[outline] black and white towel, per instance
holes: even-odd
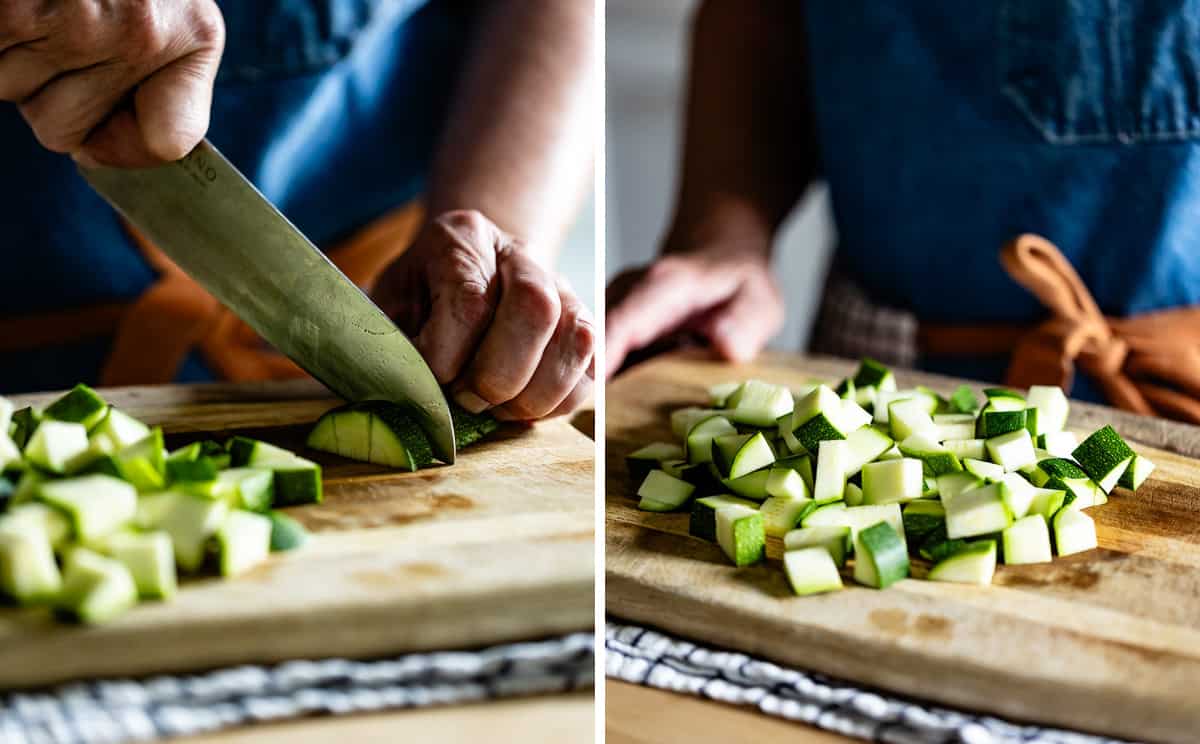
[[[0,696],[0,744],[114,744],[209,732],[234,726],[314,715],[342,714],[463,703],[489,699],[589,689],[594,683],[594,635],[578,633],[543,641],[501,645],[474,651],[423,653],[370,661],[338,659],[287,662],[272,666],[245,666],[186,676],[163,676],[134,680],[106,680],[66,685],[51,689]]]
[[[739,653],[707,647],[638,626],[609,622],[606,628],[606,675],[614,679],[712,699],[730,704],[754,707],[768,715],[802,722],[855,738],[892,744],[1121,744],[1115,740],[1073,732],[1012,723],[998,718],[955,711],[920,703],[824,676],[780,666]]]

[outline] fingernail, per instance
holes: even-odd
[[[468,411],[477,414],[488,409],[491,405],[489,402],[469,391],[464,390],[457,393],[454,397],[455,401],[462,407]]]

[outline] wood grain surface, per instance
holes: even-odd
[[[1118,489],[1106,505],[1089,510],[1098,526],[1100,548],[1045,564],[999,567],[992,587],[976,587],[907,579],[882,592],[853,585],[846,570],[846,591],[806,598],[792,596],[778,560],[780,544],[772,537],[766,563],[740,569],[730,566],[717,546],[688,536],[688,515],[638,512],[622,457],[645,442],[671,439],[667,415],[674,408],[703,402],[708,384],[751,377],[798,386],[813,378],[838,379],[854,369],[853,361],[770,355],[742,367],[717,363],[696,352],[663,357],[633,369],[607,387],[606,586],[608,613],[704,641],[921,699],[1027,720],[1140,739],[1195,742],[1200,734],[1200,462],[1159,448],[1196,453],[1200,447],[1200,429],[1073,403],[1070,426],[1086,431],[1107,420],[1159,465],[1153,477],[1135,494]],[[903,388],[920,382],[949,393],[960,381],[901,372],[898,381]],[[914,576],[922,576],[927,568],[915,561]]]
[[[314,533],[302,550],[274,555],[266,564],[233,581],[189,579],[172,602],[144,604],[111,625],[93,628],[57,624],[46,609],[0,609],[0,688],[26,687],[82,677],[130,675],[203,669],[242,663],[339,656],[362,657],[411,651],[469,647],[589,629],[593,626],[594,452],[593,442],[562,419],[529,428],[509,425],[488,441],[460,452],[457,465],[403,474],[305,449],[302,441],[315,418],[340,402],[312,381],[265,384],[174,386],[102,390],[107,400],[148,423],[163,425],[170,446],[200,438],[247,434],[293,449],[324,465],[325,503],[287,510]],[[13,398],[19,404],[53,398],[44,395]]]

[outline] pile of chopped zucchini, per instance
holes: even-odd
[[[1033,386],[1025,396],[1009,389],[986,389],[982,407],[970,387],[962,386],[947,400],[928,388],[898,390],[891,370],[865,358],[856,373],[835,387],[815,383],[794,395],[788,388],[756,380],[712,386],[708,408],[692,407],[674,411],[670,420],[677,442],[654,442],[628,455],[627,462],[643,510],[659,512],[690,510],[690,535],[716,542],[737,567],[763,561],[768,536],[782,538],[784,567],[794,592],[804,595],[842,589],[842,570],[850,560],[855,582],[880,589],[908,576],[913,556],[929,562],[928,580],[990,585],[998,561],[1007,564],[1037,563],[1097,547],[1096,525],[1084,510],[1106,503],[1116,485],[1136,491],[1156,466],[1135,452],[1107,425],[1080,442],[1066,429],[1069,401],[1059,387]]]
[[[0,591],[20,605],[47,604],[66,617],[89,623],[101,623],[116,618],[141,600],[170,598],[176,590],[178,572],[193,573],[212,565],[223,577],[237,576],[265,560],[269,552],[297,548],[307,538],[303,526],[272,507],[321,502],[321,468],[316,464],[265,442],[235,436],[224,445],[209,441],[196,442],[167,453],[161,429],[149,427],[109,404],[91,388],[80,384],[42,410],[30,407],[14,411],[11,403],[0,397]]]
[[[308,447],[358,461],[413,471],[433,465],[435,461],[428,437],[406,409],[396,404],[379,401],[368,401],[346,405],[329,411],[320,418],[305,441]],[[476,443],[499,428],[499,422],[489,413],[474,414],[451,402],[450,406],[457,447],[461,449]]]

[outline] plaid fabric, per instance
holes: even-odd
[[[994,717],[948,710],[800,670],[777,666],[767,661],[690,642],[638,626],[609,621],[606,627],[606,676],[616,679],[743,706],[753,706],[766,715],[805,723],[859,739],[897,744],[1119,744],[1114,740],[1068,731],[1017,724]]]
[[[113,744],[211,732],[228,727],[314,715],[332,715],[453,704],[508,697],[588,689],[594,684],[594,634],[577,633],[537,642],[500,645],[476,651],[424,653],[370,661],[339,659],[291,661],[272,666],[244,666],[188,676],[162,676],[138,680],[106,680],[71,684],[44,691],[0,696],[0,741],[4,744]]]
[[[918,323],[916,317],[907,311],[875,304],[855,282],[834,268],[827,278],[810,343],[811,352],[850,358],[870,357],[890,365],[913,368],[916,364],[918,354],[917,333]]]

